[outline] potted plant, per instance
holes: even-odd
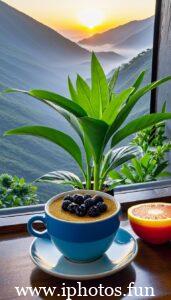
[[[132,86],[118,93],[114,92],[118,76],[118,70],[115,71],[111,79],[108,80],[95,54],[92,52],[91,65],[91,86],[78,74],[75,88],[69,77],[68,83],[71,99],[65,97],[56,93],[44,90],[31,90],[27,91],[12,89],[8,89],[4,91],[5,93],[18,92],[26,94],[50,106],[64,117],[74,129],[79,136],[82,143],[86,159],[85,164],[83,161],[83,154],[81,149],[74,139],[69,136],[65,133],[52,128],[41,126],[27,126],[18,128],[5,132],[5,135],[30,135],[45,139],[52,142],[61,147],[71,155],[78,165],[83,175],[83,180],[76,175],[70,172],[64,171],[57,171],[49,173],[39,178],[39,181],[48,181],[60,184],[67,184],[77,188],[83,188],[83,181],[85,181],[86,189],[90,189],[93,181],[93,190],[103,190],[106,185],[108,190],[113,189],[113,183],[108,179],[108,175],[111,170],[121,165],[137,155],[140,151],[140,147],[130,146],[115,148],[119,143],[127,137],[137,132],[164,120],[171,119],[171,113],[165,113],[167,112],[149,114],[142,116],[131,121],[125,125],[125,121],[140,98],[148,92],[154,89],[163,83],[171,80],[171,76],[162,79],[142,87],[140,87],[144,77],[145,71],[140,74],[135,81]],[[108,144],[110,148],[106,151]]]

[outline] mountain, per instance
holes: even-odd
[[[84,45],[93,46],[97,47],[98,46],[108,45],[109,50],[110,49],[109,45],[113,47],[114,48],[118,49],[125,48],[123,49],[132,48],[137,48],[142,49],[151,48],[152,46],[153,34],[154,18],[153,16],[143,20],[133,21],[109,30],[102,33],[96,34],[89,38],[81,40],[78,44]]]
[[[75,69],[78,64],[77,73],[81,68],[81,72],[87,75],[89,71],[88,67],[90,59],[90,52],[81,47],[50,28],[44,25],[11,7],[0,0],[0,24],[1,28],[0,37],[1,44],[8,49],[14,48],[15,53],[18,52],[17,55],[22,55],[31,60],[36,56],[41,65],[49,69],[57,70],[58,68],[60,74],[59,79],[66,79],[69,69],[71,74]],[[106,53],[98,53],[98,55],[104,65],[110,61],[114,64],[124,58],[120,55],[114,52]],[[83,62],[85,67],[79,68],[79,64],[82,64]],[[56,79],[58,82],[58,73]]]
[[[145,69],[146,73],[143,81],[142,86],[147,85],[151,80],[151,75],[152,55],[152,51],[153,50],[149,49],[140,53],[135,57],[127,63],[126,63],[121,66],[117,84],[116,85],[116,91],[119,92],[124,89],[125,89],[132,85],[139,74]],[[149,112],[150,104],[150,93],[147,93],[138,103],[133,110],[131,114],[130,119],[137,117],[142,114],[145,114]],[[112,75],[114,71],[112,71],[107,75],[109,79]]]
[[[148,26],[147,28],[143,29],[137,33],[133,34],[126,39],[120,43],[116,44],[115,48],[116,47],[120,49],[122,48],[126,49],[130,48],[130,49],[134,48],[132,49],[145,49],[150,48],[152,47],[153,35],[153,26]]]
[[[127,63],[123,64],[120,69],[118,80],[115,88],[117,92],[121,92],[120,91],[129,87],[133,84],[139,74],[145,69],[146,73],[142,84],[141,85],[142,87],[146,85],[150,82],[151,82],[151,77],[152,55],[152,51],[153,50],[149,49],[139,54]],[[142,115],[148,114],[150,111],[150,96],[151,96],[150,92],[146,94],[139,100],[138,104],[133,108],[133,109],[130,115],[127,119],[126,122],[128,122]],[[129,137],[120,143],[120,146],[129,145],[127,144],[131,141],[132,137]],[[114,71],[114,70],[108,74],[108,78],[110,79]]]

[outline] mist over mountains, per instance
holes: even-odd
[[[1,1],[0,2],[0,91],[6,87],[10,87],[22,89],[29,89],[34,88],[51,90],[62,94],[68,96],[67,81],[67,76],[70,75],[73,79],[78,72],[86,78],[90,78],[90,59],[91,53],[79,45],[65,38],[55,31],[20,12]],[[2,137],[5,131],[20,126],[38,124],[51,127],[55,127],[59,130],[64,131],[77,139],[78,143],[81,143],[73,131],[65,120],[50,108],[26,95],[13,94],[0,96],[0,172],[7,172],[13,175],[24,176],[29,182],[47,172],[55,170],[68,170],[79,173],[77,167],[68,154],[58,147],[43,140],[30,137]],[[122,67],[118,84],[118,89],[125,86],[125,82],[130,83],[134,80],[135,76],[143,69],[148,69],[146,80],[150,79],[151,57],[151,52],[148,51]],[[110,72],[125,61],[122,54],[111,51],[102,51],[97,54],[107,73],[110,77]],[[64,187],[43,185],[39,189],[40,200],[42,203],[57,192],[64,190]],[[138,113],[144,112],[144,105],[138,107]],[[124,39],[117,41],[123,43]]]
[[[109,30],[102,33],[96,34],[89,38],[82,40],[78,43],[85,46],[89,49],[92,49],[100,51],[105,48],[110,51],[112,50],[122,54],[128,57],[130,56],[129,53],[133,53],[135,54],[152,47],[153,38],[154,24],[154,18],[153,16],[143,20],[133,21]]]

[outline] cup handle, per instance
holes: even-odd
[[[48,235],[47,229],[42,232],[40,232],[34,229],[33,226],[32,226],[35,221],[41,221],[46,227],[46,218],[43,216],[34,216],[28,221],[27,228],[28,232],[32,235],[39,238],[49,238],[49,233]]]

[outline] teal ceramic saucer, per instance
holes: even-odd
[[[65,258],[56,248],[52,243],[50,239],[46,238],[35,238],[30,248],[30,255],[32,260],[39,268],[45,272],[57,277],[68,279],[73,279],[86,280],[99,278],[111,275],[119,271],[124,268],[133,260],[136,255],[138,250],[138,246],[136,241],[132,235],[121,227],[118,231],[113,243],[109,249],[102,257],[95,261],[87,263],[78,263],[72,262]]]

